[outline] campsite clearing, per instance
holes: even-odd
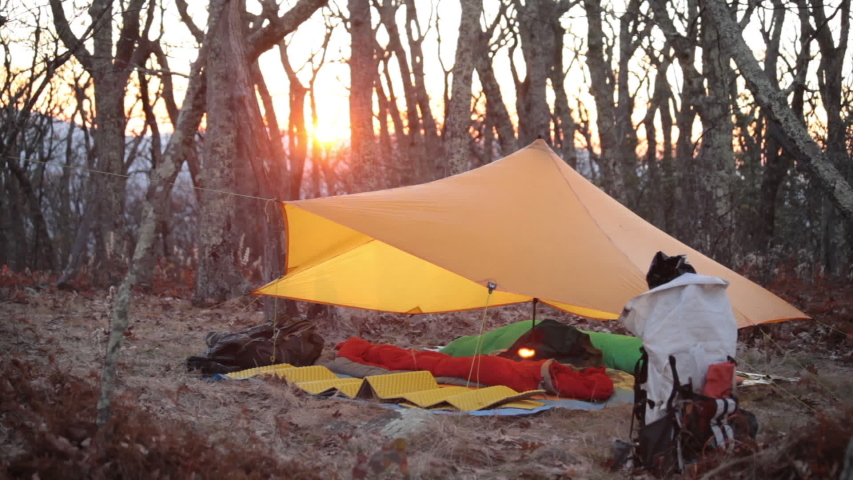
[[[130,332],[121,354],[119,374],[119,409],[135,411],[151,420],[170,435],[192,433],[200,449],[213,452],[246,451],[279,463],[257,467],[255,474],[288,471],[293,478],[351,478],[360,475],[374,457],[389,463],[383,478],[400,478],[400,458],[413,478],[625,478],[626,472],[610,473],[605,466],[614,438],[628,439],[630,406],[588,412],[556,409],[527,417],[490,417],[402,414],[373,403],[308,396],[277,382],[206,382],[184,370],[185,357],[203,352],[205,333],[218,330],[233,330],[261,323],[262,314],[256,298],[244,298],[210,310],[194,309],[187,301],[137,293]],[[757,414],[761,427],[759,439],[767,451],[785,445],[816,421],[817,412],[825,410],[831,424],[839,406],[851,404],[853,369],[849,356],[853,341],[810,321],[793,321],[764,328],[768,335],[742,331],[740,369],[802,379],[798,383],[775,386],[757,386],[742,390],[743,405]],[[110,301],[107,292],[75,293],[28,289],[0,304],[0,345],[4,378],[20,364],[29,365],[28,387],[71,409],[85,406],[62,397],[57,381],[78,378],[85,384],[96,386],[107,336]],[[333,345],[355,334],[375,343],[386,342],[405,347],[423,348],[444,344],[458,336],[477,332],[483,311],[410,317],[336,308],[316,322],[327,343],[322,359],[331,358]],[[11,466],[23,452],[60,461],[86,441],[62,430],[53,432],[54,444],[37,444],[44,451],[26,451],[33,447],[21,433],[10,428],[10,413],[0,414],[0,466]],[[495,328],[528,316],[529,305],[488,309],[485,328]],[[546,307],[539,314],[590,329],[623,330],[613,322],[585,321]],[[78,413],[66,410],[44,424],[58,429]],[[396,446],[383,432],[406,436],[406,443]],[[3,391],[16,390],[21,385],[7,382]],[[154,448],[139,441],[137,450]],[[200,473],[211,465],[198,465]]]

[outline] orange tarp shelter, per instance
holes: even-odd
[[[654,253],[685,254],[699,273],[729,280],[728,293],[740,326],[808,317],[774,294],[667,235],[613,199],[566,164],[541,140],[507,157],[471,171],[429,183],[373,192],[283,203],[287,234],[286,275],[258,289],[255,293],[320,303],[400,313],[437,313],[529,302],[535,299],[559,309],[594,319],[616,319],[627,301],[648,289],[644,278]]]

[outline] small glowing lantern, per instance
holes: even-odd
[[[525,348],[523,347],[518,350],[518,355],[523,358],[527,359],[533,357],[536,353],[537,352],[533,349]]]

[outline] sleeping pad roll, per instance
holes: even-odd
[[[459,337],[443,348],[441,352],[455,357],[464,356],[472,356],[478,353],[487,354],[495,350],[501,350],[510,348],[516,340],[531,329],[531,320],[525,320],[501,327],[483,334],[481,339],[478,335]],[[640,357],[641,339],[631,336],[600,332],[581,330],[581,332],[588,334],[594,347],[602,351],[603,357],[603,362],[606,367],[633,374],[636,363]],[[477,349],[478,340],[481,344]]]

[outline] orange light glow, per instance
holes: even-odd
[[[325,122],[321,121],[319,125],[308,125],[308,131],[309,135],[316,139],[319,143],[327,147],[338,145],[344,142],[349,138],[350,134],[348,127],[335,119],[330,122]]]
[[[520,348],[518,351],[518,355],[523,358],[529,358],[533,357],[536,353],[537,352],[533,349],[525,348]]]

